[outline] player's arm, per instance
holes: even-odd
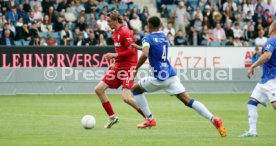
[[[259,66],[265,63],[270,60],[270,59],[272,55],[273,50],[274,52],[274,47],[272,45],[268,44],[265,49],[264,52],[258,60],[252,65],[250,67],[248,71],[247,76],[249,79],[254,73],[254,69]]]
[[[143,50],[143,47],[140,46],[134,43],[135,44],[131,44],[131,47],[135,48],[137,50]]]
[[[150,46],[151,45],[147,42],[143,43],[143,46],[141,47],[143,52],[138,61],[137,65],[136,66],[136,70],[137,70],[143,65],[146,60],[147,60]]]

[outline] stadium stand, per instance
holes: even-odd
[[[83,31],[83,38],[86,43],[81,43],[89,46],[88,42],[94,39],[95,42],[99,43],[99,37],[98,33],[103,34],[108,46],[113,44],[111,37],[112,30],[109,27],[101,26],[106,24],[105,20],[99,21],[101,13],[105,16],[109,12],[115,9],[119,11],[124,17],[124,24],[131,28],[135,35],[137,32],[136,42],[140,43],[143,36],[147,34],[147,25],[146,21],[150,14],[146,6],[142,8],[136,3],[131,0],[8,0],[0,0],[0,39],[4,38],[4,31],[8,29],[11,33],[10,38],[14,40],[15,45],[26,45],[34,40],[34,36],[39,35],[39,39],[48,39],[50,35],[55,39],[58,45],[73,45],[73,43],[64,43],[63,39],[60,34],[66,24],[70,29],[64,33],[69,37],[69,30],[73,33],[73,38],[77,38],[79,32]],[[167,29],[165,34],[170,34],[170,40],[173,42],[175,38],[187,41],[183,43],[170,43],[171,46],[178,45],[192,45],[215,46],[226,46],[233,44],[229,41],[229,37],[233,38],[235,45],[235,40],[240,41],[243,46],[251,46],[255,45],[255,41],[260,31],[265,31],[262,37],[266,38],[268,34],[268,27],[276,18],[275,9],[271,0],[264,1],[266,2],[250,0],[160,0],[155,0],[156,11],[169,22],[173,24],[173,28],[168,28],[164,23],[163,30]],[[209,29],[214,31],[216,24],[221,24],[221,28],[225,30],[227,23],[230,23],[230,29],[227,29],[226,36],[226,40],[220,39],[221,34],[214,36],[210,33],[206,41],[206,33]],[[142,23],[141,29],[134,27],[130,23],[134,21]],[[235,33],[236,30],[241,30],[243,33],[237,36],[232,34],[228,35],[231,30]],[[177,36],[179,31],[184,34],[181,37]],[[254,33],[250,33],[249,30],[252,27]],[[27,26],[27,30],[23,29],[25,23]],[[25,35],[19,35],[23,30]],[[83,17],[85,22],[80,22]],[[6,44],[2,40],[1,45]],[[238,24],[239,29],[234,27]],[[89,36],[95,36],[95,38],[90,38]],[[94,17],[96,20],[89,19]],[[42,43],[43,46],[48,44]],[[208,29],[204,30],[205,26]],[[94,35],[89,34],[94,32]]]

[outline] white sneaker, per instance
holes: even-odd
[[[104,127],[104,128],[108,129],[106,128],[110,128],[115,124],[119,122],[119,120],[118,116],[114,116],[116,117],[109,118],[107,122]]]
[[[257,133],[255,132],[248,132],[250,131],[246,132],[245,133],[240,135],[239,137],[257,137]]]

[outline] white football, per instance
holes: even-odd
[[[91,129],[95,127],[96,123],[96,122],[95,118],[91,115],[85,115],[82,119],[81,121],[82,125],[85,129]]]

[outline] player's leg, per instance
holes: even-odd
[[[144,128],[149,127],[156,126],[156,121],[151,112],[148,104],[147,100],[144,95],[144,92],[153,92],[159,90],[158,83],[154,84],[152,83],[156,81],[156,79],[152,77],[146,77],[142,79],[131,88],[132,93],[135,98],[136,101],[138,105],[142,110],[146,118],[145,117],[145,121],[137,125],[138,128]]]
[[[117,123],[118,122],[118,118],[114,111],[110,102],[108,98],[105,93],[105,90],[108,88],[117,88],[121,85],[121,81],[116,78],[116,71],[114,70],[108,70],[106,74],[102,80],[98,84],[95,88],[95,92],[98,96],[105,110],[109,117],[108,121],[105,125],[104,128],[111,128],[113,124]]]
[[[130,76],[130,72],[128,71],[129,72],[124,74],[127,75],[123,77],[122,82],[123,89],[122,93],[122,97],[123,101],[131,106],[135,109],[136,109],[138,113],[142,115],[144,117],[145,117],[144,114],[140,108],[132,97],[131,90],[130,90],[134,83],[134,79]]]
[[[260,102],[261,103],[265,105],[267,100],[266,101],[266,96],[267,95],[263,94],[263,91],[260,86],[262,86],[259,84],[258,83],[252,93],[251,98],[250,96],[249,100],[247,104],[248,110],[248,115],[249,131],[246,132],[240,135],[240,137],[256,137],[257,135],[257,125],[258,115],[257,106]]]
[[[167,92],[172,95],[176,95],[177,98],[187,106],[193,109],[202,116],[211,121],[218,130],[220,134],[222,137],[226,136],[226,130],[224,127],[220,118],[213,116],[213,115],[201,102],[197,101],[194,99],[192,99],[186,91],[184,87],[177,76],[175,76],[170,78],[166,81],[168,85],[165,90]]]
[[[104,82],[102,81],[101,80],[95,88],[95,92],[99,98],[102,104],[102,105],[109,117],[108,121],[105,125],[104,128],[111,128],[112,126],[113,125],[118,122],[118,118],[115,113],[109,100],[105,93],[105,91],[108,87],[108,85]]]
[[[271,103],[273,108],[274,108],[275,111],[276,109],[276,101],[275,101]]]
[[[142,111],[135,101],[132,97],[132,95],[130,89],[126,88],[123,88],[122,95],[122,100],[126,103],[131,106],[135,109],[136,109],[138,113],[140,113],[145,119],[145,117]]]

